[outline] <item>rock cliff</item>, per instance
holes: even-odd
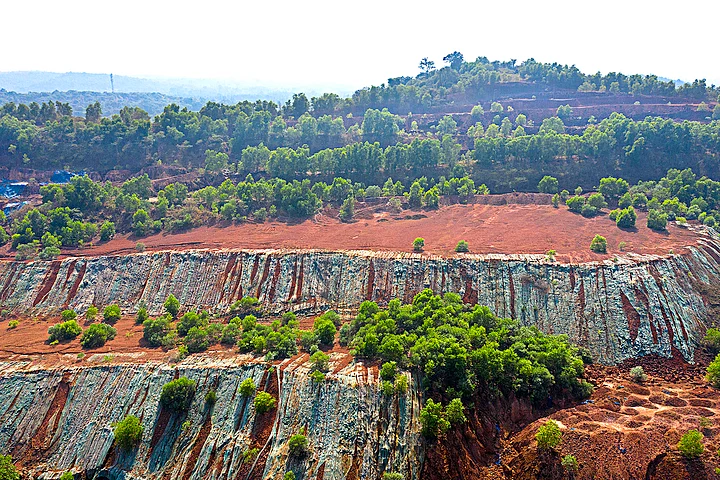
[[[382,303],[397,297],[408,301],[424,287],[440,292],[458,291],[466,302],[486,304],[498,315],[513,317],[550,333],[567,334],[573,342],[587,346],[599,362],[613,363],[648,354],[670,356],[677,352],[689,361],[708,320],[708,307],[703,295],[705,287],[720,280],[720,243],[705,235],[682,253],[662,257],[627,254],[613,261],[578,264],[559,264],[538,255],[466,255],[448,258],[418,254],[357,251],[334,252],[310,250],[170,251],[114,257],[69,258],[51,262],[0,262],[0,301],[4,308],[20,313],[55,312],[67,306],[82,312],[91,304],[100,306],[116,302],[128,313],[145,304],[151,313],[161,313],[163,300],[172,292],[186,308],[198,306],[222,312],[242,296],[255,296],[271,311],[317,311],[324,308],[353,309],[366,299]]]
[[[9,452],[35,478],[57,478],[68,469],[89,478],[103,479],[144,478],[281,479],[287,470],[293,470],[299,479],[341,479],[380,478],[385,471],[401,472],[406,479],[418,479],[423,456],[418,417],[420,402],[417,387],[391,397],[381,395],[371,371],[358,363],[340,368],[321,385],[311,381],[301,359],[289,360],[275,369],[243,357],[224,362],[203,357],[193,357],[176,366],[156,364],[37,369],[20,362],[0,364],[0,450]],[[159,406],[161,386],[182,374],[198,382],[192,406],[186,415],[170,414]],[[143,441],[137,450],[125,454],[113,446],[113,423],[130,414],[139,417],[144,427]],[[278,400],[277,408],[262,415],[256,413],[251,400],[238,394],[239,383],[251,377],[261,389],[271,392]],[[287,440],[305,427],[308,440],[308,454],[298,458],[289,455]],[[218,396],[215,405],[206,404],[205,394],[214,389]],[[257,455],[243,455],[256,447]]]

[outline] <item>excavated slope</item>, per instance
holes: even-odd
[[[82,312],[92,304],[100,306],[116,302],[128,313],[145,304],[152,315],[161,312],[164,299],[172,292],[186,308],[199,307],[222,312],[243,296],[256,296],[266,308],[278,312],[290,309],[312,312],[325,308],[356,308],[364,299],[382,303],[396,297],[408,301],[424,287],[440,292],[459,292],[465,301],[487,305],[498,315],[513,317],[551,333],[567,334],[572,342],[587,346],[596,358],[605,364],[649,354],[669,356],[679,352],[689,362],[704,330],[709,311],[702,295],[704,287],[720,280],[720,243],[707,236],[687,248],[687,253],[660,257],[629,254],[614,261],[570,265],[555,263],[537,255],[467,255],[448,258],[418,254],[357,251],[335,252],[308,250],[170,251],[119,256],[72,258],[50,262],[0,262],[0,300],[3,308],[19,313],[50,313],[68,306]]]
[[[279,479],[291,468],[299,474],[298,478],[331,480],[369,478],[381,478],[383,471],[398,471],[409,479],[418,479],[423,453],[419,435],[419,389],[412,383],[406,394],[382,395],[370,370],[358,364],[347,365],[322,384],[312,382],[301,360],[270,369],[266,365],[239,358],[237,362],[221,362],[204,357],[194,357],[176,366],[155,364],[98,366],[58,369],[34,369],[20,362],[0,364],[0,449],[10,452],[32,478],[58,478],[63,471],[83,472],[85,478],[108,479],[212,478],[217,479]],[[170,414],[159,406],[162,385],[183,374],[198,382],[192,407],[186,415]],[[140,418],[144,427],[142,442],[136,451],[125,453],[113,447],[113,423],[132,414]],[[238,391],[240,381],[252,377],[258,386],[278,397],[277,408],[260,416],[252,405],[252,398],[241,397]],[[306,428],[309,453],[299,458],[289,454],[287,443],[290,436]],[[217,401],[213,407],[205,403],[205,394],[212,389],[217,391]],[[258,455],[244,461],[243,453],[258,447]]]

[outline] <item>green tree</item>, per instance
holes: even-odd
[[[450,423],[445,417],[445,413],[440,402],[436,403],[432,399],[428,399],[425,405],[420,412],[420,420],[423,435],[433,438],[445,433],[450,427]]]
[[[163,407],[175,413],[184,413],[189,409],[195,394],[196,388],[196,383],[185,376],[183,376],[175,380],[169,382],[163,386],[160,398],[160,402]]]
[[[422,252],[424,248],[425,244],[424,238],[420,237],[417,237],[413,242],[413,250],[417,252]]]
[[[299,433],[292,435],[288,441],[289,452],[291,456],[300,457],[307,453],[308,445],[307,437],[302,433]]]
[[[115,441],[120,448],[127,451],[134,449],[140,442],[143,434],[144,428],[139,418],[133,415],[128,415],[116,424],[114,428],[114,433]]]
[[[355,205],[356,201],[353,195],[349,195],[345,200],[340,208],[339,217],[343,222],[348,222],[352,220],[354,216],[355,212]]]
[[[462,65],[464,59],[463,54],[457,51],[452,52],[443,57],[443,61],[449,64],[450,67],[454,70],[459,70]]]
[[[331,319],[321,316],[315,319],[314,324],[313,330],[321,344],[329,346],[333,344],[334,340],[337,330],[335,325]]]
[[[591,242],[590,247],[591,250],[596,253],[607,253],[607,243],[606,238],[600,235],[596,235]]]
[[[82,330],[76,320],[70,320],[70,321],[59,323],[53,326],[48,329],[49,338],[49,342],[71,340],[81,334]]]
[[[658,210],[653,209],[648,212],[647,221],[647,227],[654,230],[662,231],[666,230],[667,225],[668,215]]]
[[[276,399],[270,394],[263,391],[259,391],[256,396],[253,403],[257,413],[261,415],[276,407]]]
[[[468,242],[464,240],[460,240],[456,246],[455,251],[459,253],[464,253],[469,252],[469,246]]]
[[[464,406],[460,398],[456,398],[451,400],[446,408],[446,412],[447,420],[452,424],[465,423],[467,419],[464,413]]]
[[[115,225],[113,222],[105,220],[100,228],[100,240],[104,242],[108,241],[114,237],[116,233]]]
[[[429,74],[431,71],[435,69],[435,62],[431,60],[430,61],[427,57],[423,57],[425,58],[422,58],[419,64],[419,69],[425,73],[425,74]]]
[[[100,121],[102,114],[102,109],[100,103],[97,101],[87,106],[86,111],[85,117],[87,122],[92,123],[97,123]]]
[[[549,420],[540,426],[535,436],[538,447],[543,450],[550,450],[559,445],[562,439],[562,433],[556,421]]]
[[[85,313],[85,316],[86,320],[90,321],[94,321],[98,314],[99,313],[97,308],[95,305],[91,305],[87,310]]]
[[[706,380],[712,385],[717,388],[720,388],[720,355],[717,355],[713,361],[708,365],[707,369]]]
[[[174,318],[176,318],[179,312],[180,304],[176,297],[171,293],[167,298],[163,305],[166,312],[170,314]]]
[[[555,194],[559,191],[559,184],[557,178],[547,175],[542,178],[538,184],[538,191],[542,193]]]
[[[217,172],[224,170],[228,167],[229,157],[226,153],[222,152],[218,152],[214,150],[209,149],[205,151],[205,168],[210,171]]]
[[[101,347],[109,340],[114,339],[117,333],[117,330],[111,326],[103,323],[93,323],[83,333],[81,339],[81,346],[88,349]]]

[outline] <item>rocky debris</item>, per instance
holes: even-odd
[[[159,364],[123,365],[53,369],[36,369],[22,363],[3,364],[0,376],[0,450],[10,452],[26,473],[36,478],[56,478],[64,471],[82,472],[89,478],[206,478],[223,479],[248,478],[281,479],[288,469],[295,470],[299,478],[310,479],[380,478],[385,470],[402,472],[408,480],[418,478],[424,451],[419,436],[419,388],[410,388],[406,395],[383,396],[363,365],[352,363],[320,384],[312,382],[302,361],[288,362],[276,369],[259,362],[239,363],[193,357],[175,366]],[[170,414],[160,408],[159,397],[164,384],[182,374],[197,382],[197,390],[190,411],[185,415]],[[137,416],[144,426],[143,443],[133,452],[121,452],[113,444],[113,424],[130,414]],[[259,389],[271,391],[278,399],[277,408],[263,415],[256,414],[251,398],[247,399],[238,393],[240,381],[252,377]],[[302,428],[306,428],[309,450],[302,458],[289,457],[287,440]],[[256,445],[261,445],[256,459],[244,460],[243,454]],[[217,401],[214,406],[205,403],[205,394],[211,390],[217,391]],[[272,427],[267,438],[259,438],[263,424]]]

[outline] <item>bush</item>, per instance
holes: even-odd
[[[245,397],[249,397],[253,395],[256,389],[255,381],[251,378],[247,378],[241,382],[239,389],[240,394]]]
[[[395,472],[385,472],[383,475],[382,480],[404,480],[404,478],[402,474]]]
[[[387,362],[383,363],[381,367],[379,372],[380,376],[383,380],[393,380],[397,373],[397,363],[393,361],[391,362]]]
[[[704,435],[697,430],[693,429],[683,435],[677,445],[677,447],[683,456],[690,459],[699,457],[704,451],[703,441]]]
[[[144,429],[138,417],[131,415],[129,415],[115,425],[114,432],[115,441],[120,448],[127,451],[134,449],[141,441]]]
[[[192,327],[187,333],[184,339],[184,343],[187,348],[189,353],[198,353],[207,350],[210,344],[208,332],[204,327]]]
[[[14,464],[10,455],[0,455],[0,479],[5,480],[20,480],[21,477]]]
[[[144,307],[140,307],[137,313],[136,318],[136,324],[143,324],[149,317],[147,309],[143,306]]]
[[[19,321],[17,320],[10,320],[8,324],[8,329],[14,329],[18,327],[19,325]]]
[[[71,340],[81,334],[82,330],[76,320],[70,320],[70,321],[59,323],[53,326],[48,329],[49,338],[49,342]]]
[[[580,212],[582,216],[587,218],[591,218],[595,216],[599,213],[599,209],[587,203],[582,206],[581,212]]]
[[[181,413],[185,412],[189,409],[195,394],[196,386],[195,382],[183,376],[164,385],[162,389],[160,400],[161,405],[171,411],[177,413]]]
[[[407,393],[408,387],[408,382],[407,378],[404,374],[400,373],[396,375],[394,388],[397,393],[403,394]]]
[[[706,334],[702,341],[703,346],[709,351],[716,354],[716,353],[720,352],[720,330],[716,328],[709,328],[706,332]]]
[[[556,194],[559,190],[559,184],[557,178],[547,175],[542,178],[538,184],[537,188],[540,193]]]
[[[253,448],[243,452],[242,459],[243,463],[249,463],[253,461],[257,456],[259,452],[259,448]]]
[[[315,319],[314,324],[313,331],[321,344],[329,346],[333,345],[337,330],[335,325],[331,319],[323,316],[321,316]]]
[[[634,382],[638,383],[642,383],[646,381],[648,377],[647,377],[642,366],[636,366],[632,368],[631,367],[630,374],[631,378]]]
[[[217,400],[217,394],[215,390],[209,390],[206,394],[205,396],[205,400],[206,404],[211,405],[211,406],[215,404]]]
[[[585,205],[585,198],[577,195],[566,200],[566,204],[571,212],[577,213],[581,213],[584,205]]]
[[[413,250],[416,252],[422,252],[424,248],[425,243],[424,238],[420,237],[417,237],[413,242]]]
[[[575,472],[578,470],[579,466],[578,462],[575,456],[571,455],[565,455],[561,461],[561,465],[569,472]]]
[[[167,298],[163,305],[166,312],[170,314],[174,318],[176,318],[178,314],[180,306],[179,302],[173,294],[170,294]]]
[[[706,380],[712,385],[717,388],[720,388],[720,355],[717,355],[707,368]]]
[[[61,475],[60,480],[75,480],[74,474],[69,471],[66,471]]]
[[[105,322],[110,323],[114,323],[121,318],[121,312],[120,307],[116,304],[111,304],[113,305],[106,306],[103,312],[103,317]]]
[[[83,332],[80,342],[83,348],[97,348],[102,346],[109,340],[114,339],[117,333],[117,330],[111,326],[103,323],[94,323]]]
[[[592,241],[590,245],[590,250],[597,253],[607,253],[607,243],[606,238],[600,235],[596,235]]]
[[[559,445],[562,439],[562,433],[557,423],[552,420],[548,420],[546,423],[539,427],[535,437],[537,442],[538,448],[546,450],[552,449]]]
[[[276,399],[270,394],[261,390],[257,394],[254,400],[254,405],[255,409],[258,414],[263,414],[276,407]]]
[[[294,472],[292,471],[287,471],[283,477],[283,480],[296,480],[296,476]]]
[[[181,336],[187,335],[190,330],[194,327],[203,327],[207,325],[207,321],[195,312],[186,312],[182,317],[180,321],[178,322],[177,327],[178,334]]]
[[[312,371],[319,371],[325,373],[329,370],[329,356],[321,351],[318,351],[310,356],[311,368]]]
[[[158,347],[163,345],[165,338],[170,331],[170,321],[168,317],[164,316],[156,319],[149,319],[143,322],[143,337],[151,347]]]
[[[456,398],[451,400],[446,409],[446,413],[447,419],[451,424],[464,423],[468,420],[464,414],[464,407],[462,402],[460,398]]]
[[[289,451],[290,455],[298,457],[303,456],[307,452],[308,444],[307,438],[303,433],[298,433],[291,436],[288,442]]]
[[[606,201],[604,196],[600,193],[597,192],[590,195],[587,199],[586,203],[591,206],[599,210],[607,207],[608,205]]]
[[[636,212],[632,206],[631,206],[619,211],[616,220],[616,225],[620,228],[631,228],[635,227],[637,216]]]
[[[138,252],[144,252],[146,249],[146,245],[142,242],[137,242],[135,246],[135,250]]]
[[[442,404],[434,402],[431,398],[427,402],[420,412],[420,421],[422,428],[422,433],[427,437],[433,438],[445,433],[450,427],[450,423],[445,417],[445,412],[443,411]]]
[[[659,211],[654,209],[649,211],[647,219],[647,227],[654,230],[661,231],[666,230],[667,225],[668,215]]]
[[[326,377],[324,373],[318,370],[314,370],[309,375],[313,382],[318,383],[322,383],[324,382]]]
[[[85,313],[85,319],[89,321],[94,321],[96,318],[98,314],[98,309],[95,305],[91,305],[87,310]]]
[[[100,240],[104,242],[108,241],[114,237],[116,232],[115,225],[112,221],[105,221],[101,226],[99,231],[100,235]]]
[[[73,310],[67,309],[61,312],[61,319],[64,323],[65,322],[76,319],[77,317],[77,313]]]
[[[465,253],[469,252],[469,246],[468,242],[464,240],[460,240],[456,246],[455,251],[459,253]]]

